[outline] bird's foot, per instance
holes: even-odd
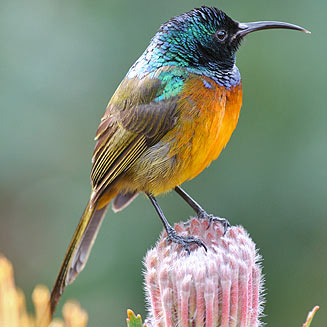
[[[167,230],[167,235],[169,240],[175,243],[180,244],[190,255],[191,249],[190,251],[190,246],[191,244],[195,244],[199,246],[202,246],[207,252],[207,248],[204,242],[201,240],[192,236],[184,236],[178,235],[174,228],[173,229],[172,227]]]
[[[222,224],[224,231],[224,235],[225,235],[229,227],[230,229],[231,225],[227,219],[223,218],[217,217],[211,214],[209,214],[205,211],[203,210],[198,214],[198,218],[201,219],[207,219],[209,222],[208,228],[210,228],[211,224],[214,222],[219,222]]]

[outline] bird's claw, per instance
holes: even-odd
[[[201,219],[207,219],[209,222],[208,229],[209,229],[212,223],[215,222],[219,222],[222,224],[224,231],[224,235],[225,235],[229,227],[230,229],[231,225],[227,219],[214,216],[211,214],[206,213],[208,212],[202,211],[198,214],[198,218]]]
[[[168,231],[168,239],[173,242],[179,244],[190,254],[191,250],[190,251],[190,246],[191,244],[195,244],[204,248],[204,249],[207,253],[207,248],[204,242],[201,240],[192,236],[184,236],[178,235],[174,229],[173,228],[169,230]]]
[[[224,218],[216,217],[213,216],[209,218],[209,227],[212,223],[213,222],[220,222],[222,224],[224,233],[222,234],[225,235],[227,231],[231,226],[231,225],[228,220]]]

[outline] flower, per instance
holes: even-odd
[[[188,223],[175,225],[176,232],[184,236],[194,236],[199,238],[207,245],[207,252],[201,247],[194,245],[190,254],[177,244],[167,242],[165,233],[162,234],[155,248],[149,250],[145,258],[145,284],[149,316],[146,322],[149,327],[235,327],[255,327],[260,326],[260,317],[262,313],[263,296],[262,298],[263,282],[260,258],[253,242],[242,226],[230,227],[224,236],[221,223],[215,220],[211,223],[206,219],[199,220],[193,217]]]
[[[5,257],[0,254],[0,326],[3,327],[80,327],[86,327],[88,318],[87,313],[82,309],[80,307],[78,303],[70,301],[64,305],[63,310],[64,322],[60,319],[55,319],[49,324],[49,291],[45,286],[39,285],[35,288],[32,295],[35,311],[35,316],[28,314],[25,305],[25,297],[22,291],[16,288],[15,285],[13,273],[13,268],[10,262]]]

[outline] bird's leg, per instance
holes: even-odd
[[[190,244],[197,244],[198,246],[202,246],[207,252],[207,248],[205,244],[199,239],[192,236],[181,236],[177,234],[174,228],[170,225],[162,211],[155,197],[150,194],[147,193],[147,195],[153,205],[161,220],[167,233],[168,238],[173,242],[182,245],[186,251],[190,254]]]
[[[175,190],[186,202],[195,212],[196,213],[198,218],[201,219],[208,219],[209,221],[209,227],[213,221],[219,221],[222,225],[224,229],[224,233],[226,233],[227,229],[231,226],[227,219],[223,218],[216,217],[212,215],[207,213],[197,202],[193,199],[179,186],[178,186],[174,188],[176,189]]]

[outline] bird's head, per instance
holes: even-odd
[[[235,54],[243,38],[249,33],[265,29],[279,28],[299,30],[308,33],[304,28],[288,23],[272,21],[241,23],[233,20],[222,11],[216,8],[203,6],[203,7],[194,9],[181,15],[174,17],[162,25],[150,44],[150,51],[156,56],[158,60],[167,64],[209,70],[229,70],[233,68],[235,61]]]

